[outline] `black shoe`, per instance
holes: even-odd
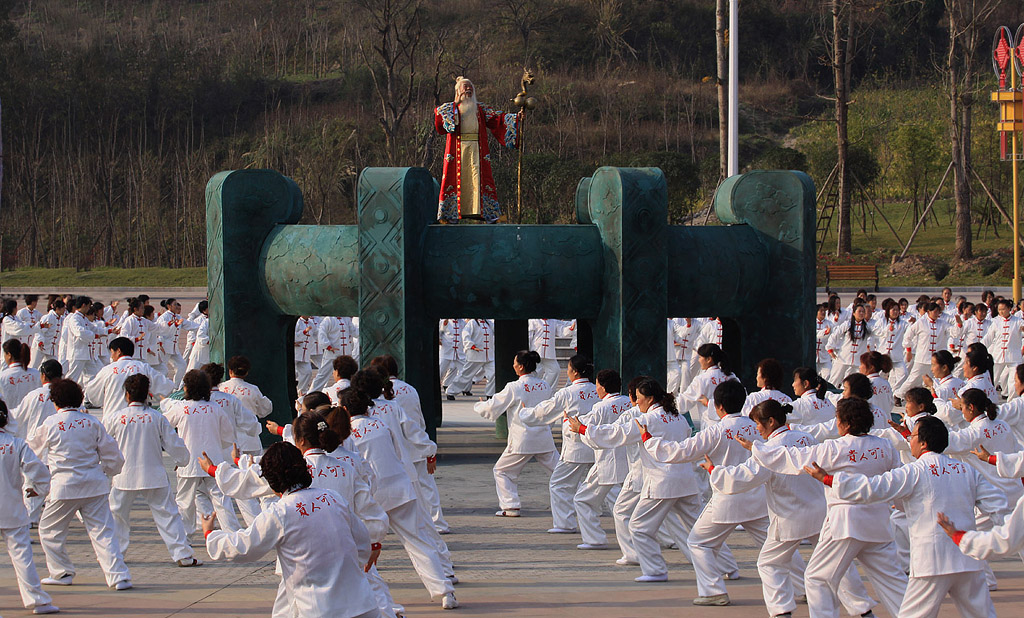
[[[446,395],[446,400],[451,401],[453,401],[457,398],[453,395]]]
[[[870,610],[866,612],[862,614],[861,613],[861,618],[875,618],[875,615],[872,613],[874,612]]]
[[[463,390],[462,395],[469,397],[472,397],[473,395],[474,394],[470,391],[464,391]]]

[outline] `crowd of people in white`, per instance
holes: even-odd
[[[934,616],[948,594],[963,616],[995,616],[990,593],[998,584],[986,560],[1024,551],[1024,363],[1024,321],[1014,302],[986,293],[977,305],[944,290],[941,297],[882,301],[864,291],[847,307],[835,295],[816,310],[816,366],[793,368],[791,384],[781,363],[768,357],[756,365],[756,390],[746,392],[722,347],[723,323],[717,318],[671,318],[667,324],[667,382],[596,369],[585,354],[572,355],[562,380],[555,339],[575,347],[575,321],[530,319],[530,346],[510,360],[518,378],[496,389],[492,321],[447,319],[438,324],[440,375],[447,400],[484,388],[473,409],[485,419],[507,418],[508,444],[493,469],[500,518],[522,516],[517,477],[533,458],[550,471],[551,535],[579,535],[578,550],[613,548],[599,518],[606,511],[612,516],[620,566],[638,565],[637,583],[669,580],[663,549],[677,547],[695,569],[698,607],[729,605],[726,583],[740,574],[726,540],[740,528],[760,547],[757,567],[769,616],[788,616],[804,601],[811,616],[870,615],[878,603],[892,616]],[[402,615],[376,565],[387,532],[400,540],[427,592],[446,609],[458,607],[453,586],[458,583],[443,535],[449,533],[434,480],[438,446],[427,436],[419,392],[401,379],[395,358],[380,355],[360,368],[357,318],[300,316],[295,329],[296,416],[287,426],[266,420],[267,431],[283,439],[263,449],[260,423],[274,406],[248,378],[251,361],[235,355],[225,367],[209,361],[209,311],[204,300],[187,317],[173,298],[153,308],[145,297],[129,299],[124,313],[82,297],[50,298],[45,315],[29,296],[23,307],[6,300],[0,313],[4,367],[0,374],[0,532],[7,543],[24,604],[38,614],[58,611],[42,585],[70,586],[76,572],[65,545],[72,519],[82,519],[108,585],[120,591],[133,587],[124,556],[130,545],[129,510],[143,500],[174,562],[183,567],[199,566],[189,538],[201,528],[212,560],[258,560],[275,549],[281,580],[272,615],[370,617]],[[37,527],[49,575],[40,581],[33,564],[30,530]],[[174,493],[166,472],[164,453],[177,468]],[[556,450],[553,427],[560,428],[561,450]],[[876,602],[860,575],[868,575]]]

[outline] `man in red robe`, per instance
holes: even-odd
[[[495,224],[501,213],[491,168],[487,134],[488,129],[500,144],[515,148],[518,140],[519,115],[502,112],[477,102],[475,89],[471,81],[460,76],[456,81],[455,100],[441,105],[435,109],[435,127],[438,133],[447,134],[437,220],[446,223],[455,223],[461,218],[477,218]]]

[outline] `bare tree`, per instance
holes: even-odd
[[[946,65],[949,105],[950,137],[954,179],[954,195],[956,207],[956,236],[954,256],[964,261],[973,258],[971,228],[971,186],[970,181],[972,113],[977,86],[978,55],[980,47],[985,40],[982,29],[999,4],[998,0],[944,0],[949,26]]]
[[[852,251],[852,236],[851,179],[848,167],[848,117],[849,93],[852,63],[853,29],[852,3],[847,0],[832,0],[831,6],[832,20],[832,45],[831,54],[834,82],[834,115],[837,133],[837,178],[839,185],[839,213],[837,254],[846,254]]]
[[[357,0],[357,4],[369,18],[376,40],[372,47],[377,62],[372,62],[362,42],[359,43],[360,54],[367,65],[380,103],[382,115],[379,119],[385,134],[387,156],[390,165],[394,165],[398,158],[399,135],[404,120],[413,102],[416,77],[417,49],[420,43],[422,32],[421,18],[422,0]]]
[[[727,178],[727,162],[728,152],[727,129],[728,119],[726,81],[727,75],[727,62],[726,49],[727,45],[726,32],[726,6],[727,0],[716,0],[716,51],[717,71],[716,82],[718,101],[719,135],[720,167],[720,180]]]

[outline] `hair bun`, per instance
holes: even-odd
[[[323,421],[321,421],[317,423],[317,429],[320,431],[325,431],[327,428],[327,423]]]

